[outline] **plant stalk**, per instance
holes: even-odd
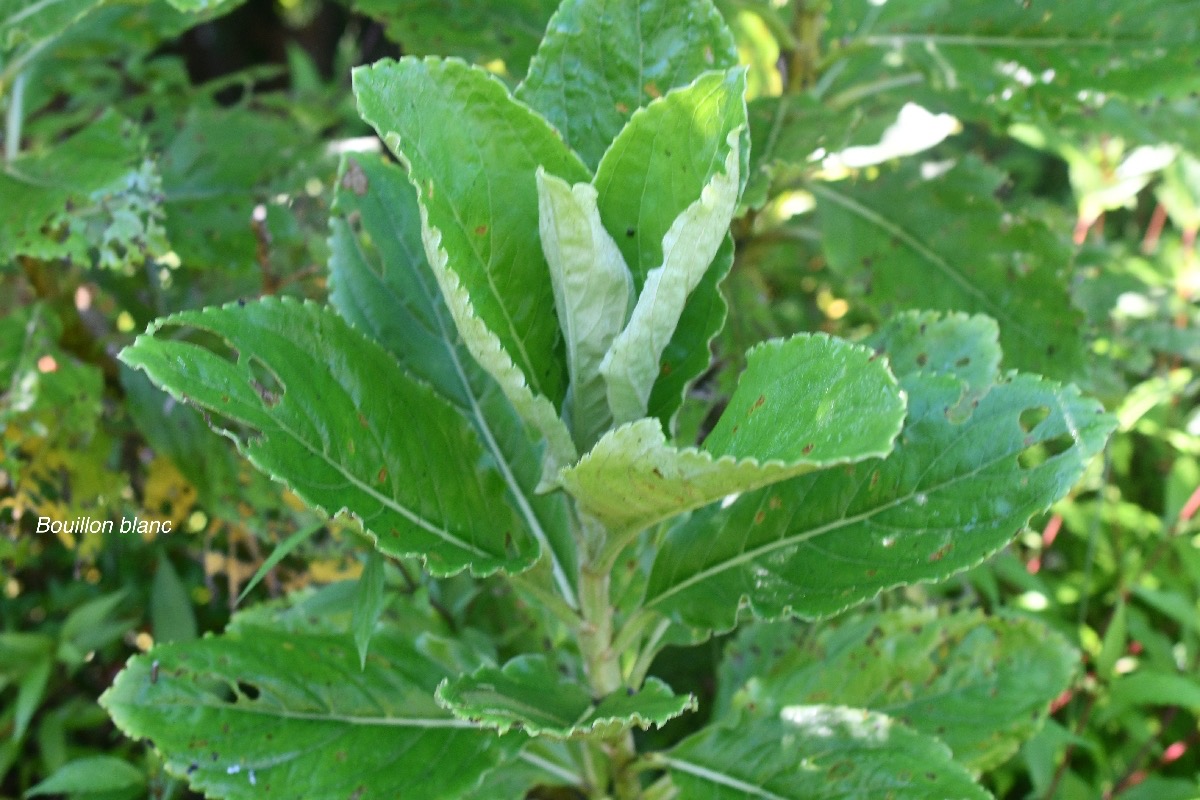
[[[24,110],[24,93],[27,80],[27,72],[22,71],[16,75],[9,95],[5,129],[5,145],[4,156],[6,164],[13,162],[19,154]]]

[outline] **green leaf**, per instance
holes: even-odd
[[[548,439],[553,457],[562,464],[575,460],[569,433],[556,415],[566,392],[566,373],[557,320],[545,311],[553,305],[553,288],[538,237],[538,197],[535,176],[538,167],[571,182],[586,180],[589,173],[546,122],[511,98],[495,76],[455,61],[409,59],[356,69],[353,79],[361,113],[409,168],[409,178],[417,189],[426,255],[467,349],[498,383],[522,416]],[[486,180],[463,180],[467,176],[486,176]]]
[[[160,255],[167,249],[162,223],[161,192],[157,167],[144,157],[145,141],[135,126],[109,110],[78,133],[52,149],[21,154],[0,171],[0,240],[5,242],[6,257],[25,255],[43,260],[67,259],[83,266],[130,267],[143,264],[147,256]]]
[[[640,295],[649,306],[651,297],[642,291],[651,271],[664,266],[667,235],[710,183],[733,174],[727,161],[737,142],[735,203],[745,182],[749,145],[746,127],[745,72],[738,69],[704,74],[687,87],[673,90],[635,113],[603,156],[594,179],[601,218],[621,249]],[[683,389],[708,367],[707,345],[724,321],[724,304],[717,287],[722,260],[705,271],[691,264],[687,276],[700,285],[691,284],[682,313],[673,310],[679,299],[672,296],[671,315],[658,325],[676,353],[686,352],[696,357],[654,364],[654,375],[671,381],[671,391],[646,394],[656,398],[655,409],[666,430],[672,428],[672,418],[682,401]],[[639,384],[630,402],[648,391]],[[664,345],[658,347],[654,357],[662,359]],[[636,414],[616,421],[629,421],[643,415]],[[684,276],[672,275],[668,285]],[[648,400],[636,404],[648,409]]]
[[[248,582],[237,599],[238,606],[253,589],[267,574],[298,546],[326,526],[322,521],[296,531],[273,549]]]
[[[1200,4],[1191,0],[1144,3],[1132,9],[1125,0],[1099,0],[1083,5],[1066,0],[1048,0],[1035,8],[986,0],[957,0],[953,2],[900,2],[883,9],[854,43],[888,54],[896,72],[904,73],[917,66],[947,88],[962,88],[984,100],[1013,99],[1010,105],[1027,113],[1031,97],[1050,95],[1066,106],[1082,89],[1145,97],[1188,91],[1194,69],[1195,44],[1200,38]]]
[[[513,755],[521,742],[452,718],[435,703],[432,692],[450,667],[439,659],[437,642],[403,632],[377,632],[364,668],[350,635],[243,623],[223,635],[184,644],[165,645],[132,659],[100,701],[118,726],[130,738],[149,738],[163,755],[168,770],[207,795],[235,800],[271,795],[343,800],[357,792],[370,796],[407,796],[419,800],[451,800],[473,788],[487,771]]]
[[[383,23],[389,38],[401,45],[404,53],[415,55],[454,55],[478,62],[503,61],[502,67],[510,74],[521,75],[537,49],[540,37],[557,5],[557,0],[507,0],[503,3],[479,2],[472,0],[408,0],[400,6],[392,0],[354,0],[353,7],[358,11]]]
[[[658,419],[643,419],[610,432],[578,464],[563,472],[563,486],[579,500],[580,506],[614,531],[638,531],[658,521],[735,494],[828,466],[888,454],[904,420],[904,400],[887,366],[866,348],[822,335],[799,335],[790,339],[769,341],[749,351],[747,367],[725,411],[701,449],[669,447]]]
[[[27,791],[25,797],[49,795],[87,795],[136,789],[145,785],[145,775],[128,761],[112,756],[90,756],[67,763],[50,776]]]
[[[1192,675],[1154,670],[1141,670],[1133,674],[1122,677],[1112,683],[1109,695],[1109,702],[1100,715],[1102,721],[1120,719],[1132,706],[1147,706],[1181,707],[1190,710],[1200,709],[1200,683]]]
[[[259,238],[249,221],[257,203],[267,203],[270,195],[280,190],[285,175],[315,156],[315,143],[299,131],[294,121],[281,114],[246,107],[214,108],[197,105],[190,107],[180,127],[167,144],[160,159],[166,214],[165,226],[171,246],[185,267],[226,269],[235,276],[257,261]]]
[[[576,557],[567,519],[566,503],[561,493],[537,495],[535,489],[541,479],[541,453],[496,383],[473,359],[461,342],[424,254],[416,192],[401,168],[379,157],[362,154],[346,159],[339,174],[330,242],[330,300],[345,319],[381,344],[408,373],[426,382],[444,399],[457,407],[470,419],[505,480],[509,498],[534,536],[553,554],[555,582],[565,598],[573,598]]]
[[[897,800],[986,800],[992,796],[974,782],[965,768],[955,763],[948,748],[934,739],[918,734],[884,715],[860,709],[824,705],[791,705],[772,716],[744,717],[733,724],[707,727],[661,757],[681,797],[701,797],[716,800],[741,800],[749,797],[767,800],[811,800],[888,797]]]
[[[518,656],[502,668],[484,667],[470,674],[444,682],[438,689],[437,700],[461,719],[474,720],[503,731],[518,727],[532,734],[564,739],[587,737],[610,738],[628,729],[658,727],[686,712],[698,708],[693,695],[674,695],[664,682],[651,677],[639,691],[621,691],[597,700],[593,699],[587,687],[561,675],[545,656]]]
[[[27,0],[0,0],[0,52],[9,51],[24,45],[27,51],[41,51],[54,39],[75,23],[82,19],[102,4],[104,0],[42,0],[38,3]],[[4,86],[0,93],[7,94],[8,86]]]
[[[537,174],[540,203],[540,226],[542,246],[550,268],[557,314],[565,338],[569,386],[563,414],[571,427],[577,447],[587,449],[612,423],[604,379],[600,372],[601,363],[613,342],[627,322],[634,299],[632,279],[616,244],[603,226],[597,209],[595,189],[588,183],[571,185],[539,169]]]
[[[607,0],[565,0],[552,17],[524,82],[516,89],[516,97],[550,121],[590,168],[595,169],[610,143],[622,129],[633,112],[672,89],[690,83],[704,71],[728,69],[738,64],[737,51],[730,31],[710,0],[652,0],[635,3],[614,3]]]
[[[827,617],[895,585],[938,580],[974,565],[1004,546],[1031,518],[1065,494],[1103,444],[1114,423],[1097,403],[1081,398],[1077,390],[1031,376],[1009,374],[965,413],[955,408],[965,389],[955,378],[918,373],[900,381],[908,395],[909,418],[893,452],[885,459],[825,470],[744,495],[725,507],[708,507],[671,529],[654,564],[645,603],[687,624],[721,631],[733,627],[739,605],[746,600],[759,618]],[[1055,455],[1035,464],[1032,455],[1045,456],[1047,444]]]
[[[1067,642],[1040,623],[1029,619],[986,617],[978,611],[939,617],[930,610],[902,610],[883,614],[872,614],[820,629],[814,637],[807,628],[793,623],[758,624],[747,629],[727,648],[721,671],[722,691],[737,709],[751,704],[765,714],[792,705],[832,702],[881,712],[950,746],[956,760],[975,771],[988,771],[1003,762],[1042,726],[1049,704],[1069,686],[1079,655]]]
[[[189,641],[197,638],[197,625],[192,604],[185,585],[165,555],[160,553],[151,590],[151,619],[154,638],[157,642]]]
[[[256,303],[186,312],[162,319],[120,354],[123,361],[142,370],[172,394],[249,428],[252,433],[237,440],[242,451],[257,467],[289,485],[305,502],[334,514],[345,508],[360,518],[383,552],[396,556],[420,555],[434,574],[452,574],[469,567],[476,574],[528,568],[536,559],[539,547],[504,500],[504,480],[485,459],[474,431],[462,416],[426,387],[403,374],[381,348],[346,325],[340,318],[313,304],[268,298]],[[236,363],[201,345],[152,335],[166,326],[184,326],[221,337],[239,354]]]
[[[918,373],[953,376],[964,383],[968,396],[975,397],[984,394],[998,380],[1001,352],[998,341],[998,328],[994,320],[982,315],[909,311],[892,316],[864,343],[877,347],[886,354],[895,374],[902,376]]]
[[[32,719],[44,697],[53,666],[53,659],[47,656],[34,661],[28,668],[20,679],[16,699],[13,708],[12,732],[11,739],[16,742],[24,736]]]
[[[614,419],[618,424],[645,417],[654,384],[661,371],[661,357],[676,330],[690,295],[700,284],[724,238],[737,203],[739,188],[739,143],[736,131],[729,136],[730,150],[725,163],[725,172],[716,174],[702,191],[701,196],[674,221],[662,240],[663,264],[648,273],[627,325],[615,339],[600,365]]]
[[[357,583],[354,612],[352,619],[352,628],[361,666],[365,669],[369,645],[377,624],[385,606],[386,600],[384,593],[384,566],[383,557],[376,551],[371,551],[367,556],[363,572]]]
[[[1058,270],[1069,261],[1064,246],[1041,221],[1015,213],[1009,216],[994,196],[1002,176],[970,156],[939,177],[924,178],[919,164],[909,163],[872,181],[850,186],[809,185],[816,195],[827,257],[832,268],[854,281],[864,301],[885,316],[902,309],[921,308],[987,313],[999,322],[1001,344],[1009,366],[1061,378],[1071,378],[1083,365],[1078,312],[1074,309]]]

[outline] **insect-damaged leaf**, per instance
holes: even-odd
[[[336,191],[330,241],[330,302],[345,319],[383,346],[409,374],[425,382],[470,420],[505,481],[509,499],[529,530],[553,555],[556,584],[567,598],[573,597],[572,583],[576,558],[567,523],[566,503],[561,493],[534,494],[541,475],[541,451],[493,378],[479,366],[456,335],[455,325],[424,254],[416,192],[400,167],[380,156],[356,154],[342,164]]]
[[[344,633],[287,630],[265,625],[238,625],[225,634],[185,644],[165,645],[132,659],[100,701],[118,726],[130,738],[149,738],[166,760],[167,769],[209,796],[238,800],[274,796],[340,800],[353,796],[410,797],[419,800],[455,800],[477,785],[486,772],[517,753],[523,737],[506,737],[454,718],[434,701],[434,688],[454,667],[438,657],[437,643],[405,632],[377,633],[362,669],[353,639]]]
[[[965,408],[958,407],[968,388],[955,377],[916,368],[899,377],[909,399],[907,423],[889,457],[806,475],[747,494],[725,507],[710,506],[679,523],[667,536],[653,568],[645,604],[697,628],[727,630],[734,625],[739,604],[745,599],[758,617],[776,618],[790,614],[811,618],[830,616],[892,586],[939,579],[976,564],[1006,544],[1031,518],[1067,492],[1112,431],[1113,421],[1096,402],[1082,398],[1077,390],[1033,376],[1010,374]]]
[[[562,464],[575,459],[569,434],[557,415],[566,391],[566,369],[556,317],[545,312],[554,305],[549,271],[538,239],[538,196],[535,179],[537,167],[572,183],[589,179],[588,171],[546,122],[514,99],[493,75],[454,60],[404,58],[398,62],[386,61],[354,71],[354,84],[361,114],[376,128],[392,150],[406,162],[420,202],[424,249],[463,340],[474,357],[496,380],[517,409],[549,442],[552,457]]]
[[[774,713],[744,716],[725,725],[713,725],[688,738],[662,758],[681,797],[701,797],[716,800],[739,800],[750,797],[768,800],[832,800],[885,797],[903,800],[989,800],[992,796],[974,782],[966,768],[954,762],[948,748],[935,739],[919,734],[880,713],[829,705],[790,705]]]
[[[920,165],[911,163],[881,175],[877,180],[847,186],[814,184],[826,251],[831,267],[853,281],[864,301],[884,314],[912,308],[985,313],[997,320],[1007,366],[1064,379],[1071,379],[1083,364],[1078,318],[1058,271],[1068,260],[1064,246],[1042,222],[1023,214],[1008,215],[992,194],[1001,181],[1000,174],[973,158],[967,158],[944,174],[930,178],[922,176]]]
[[[823,335],[800,335],[790,339],[769,341],[750,350],[747,367],[726,409],[702,448],[676,448],[669,445],[657,419],[644,419],[609,432],[578,464],[563,473],[562,483],[584,509],[617,532],[636,531],[662,519],[693,509],[738,492],[746,491],[824,467],[887,454],[904,419],[904,399],[885,362],[865,348]]]
[[[561,676],[545,656],[520,656],[500,668],[485,667],[440,685],[437,694],[438,700],[459,718],[476,720],[504,731],[517,726],[531,734],[563,738],[597,737],[608,738],[633,727],[645,728],[660,726],[683,713],[696,708],[696,698],[691,695],[675,695],[664,682],[651,677],[639,691],[620,691],[595,701],[586,686]]]
[[[633,112],[672,89],[689,83],[703,72],[735,67],[739,59],[730,30],[710,0],[653,0],[629,3],[606,0],[565,0],[552,18],[525,80],[516,91],[516,97],[538,111],[562,133],[565,140],[593,170]]]
[[[477,436],[466,420],[425,385],[408,378],[382,349],[330,312],[313,304],[268,298],[255,303],[180,313],[163,319],[120,354],[123,361],[146,372],[152,380],[175,395],[252,430],[238,441],[240,449],[256,466],[285,483],[305,501],[332,514],[346,508],[359,517],[388,555],[423,555],[431,572],[448,575],[469,567],[478,574],[527,568],[538,557],[538,545],[505,500],[505,482],[484,457]],[[220,336],[239,353],[236,363],[198,344],[154,334],[166,326],[183,326]]]
[[[881,614],[870,614],[821,627],[813,636],[809,627],[793,622],[761,623],[747,628],[726,648],[721,673],[721,702],[735,709],[751,704],[764,711],[790,706],[833,701],[850,706],[884,712],[918,731],[937,738],[951,748],[956,760],[974,770],[989,770],[1006,760],[1041,726],[1050,703],[1069,686],[1079,655],[1063,638],[1034,619],[987,617],[976,611],[943,616],[924,610],[900,610]]]

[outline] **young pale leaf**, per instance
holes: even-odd
[[[505,481],[510,501],[532,533],[553,556],[555,581],[565,598],[574,598],[573,571],[564,567],[577,561],[568,525],[566,505],[561,494],[535,494],[541,475],[541,454],[495,381],[476,363],[461,342],[424,253],[416,192],[401,168],[379,156],[358,154],[342,163],[336,190],[330,240],[330,301],[342,316],[383,346],[408,373],[424,381],[471,420]]]
[[[553,288],[538,237],[538,197],[535,176],[538,167],[574,183],[588,178],[588,171],[544,120],[512,99],[496,77],[457,61],[405,59],[356,69],[353,82],[361,113],[409,168],[409,177],[418,192],[424,250],[467,349],[499,385],[518,411],[550,444],[550,467],[575,460],[575,450],[568,432],[557,415],[567,388],[557,319],[544,311],[553,306]]]
[[[543,115],[562,133],[565,140],[593,170],[633,112],[670,90],[689,83],[705,71],[733,68],[739,60],[732,34],[710,0],[653,0],[634,3],[614,3],[609,0],[564,0],[552,18],[525,80],[516,90],[516,97]]]
[[[434,702],[433,691],[448,669],[409,634],[377,633],[364,668],[350,636],[241,625],[222,636],[163,646],[132,659],[100,701],[126,736],[150,739],[165,758],[167,769],[206,795],[236,800],[273,796],[342,800],[350,796],[409,797],[419,800],[454,800],[473,788],[487,771],[515,754],[522,741],[453,718]]]
[[[893,586],[941,579],[976,564],[1005,545],[1032,517],[1065,494],[1102,446],[1114,424],[1097,403],[1081,398],[1077,390],[1031,376],[1009,374],[965,413],[956,408],[965,389],[955,378],[919,373],[900,381],[908,395],[908,420],[892,454],[886,458],[807,475],[744,495],[725,508],[709,507],[676,526],[665,539],[650,578],[645,604],[699,628],[725,630],[734,626],[739,605],[746,600],[758,618],[827,617]]]
[[[872,614],[820,629],[816,636],[792,622],[751,625],[726,649],[720,677],[722,695],[735,709],[752,705],[765,713],[789,706],[831,701],[882,712],[949,745],[957,761],[978,772],[994,768],[1014,754],[1021,743],[1040,728],[1050,703],[1070,685],[1079,655],[1063,638],[1034,619],[986,617],[978,611],[938,618],[931,610],[903,610],[884,614]]]
[[[579,500],[580,506],[615,531],[632,532],[664,519],[733,495],[827,466],[887,455],[903,423],[905,404],[897,383],[884,362],[866,348],[823,335],[799,335],[787,340],[774,340],[755,347],[748,354],[748,364],[724,413],[702,448],[677,449],[668,445],[658,419],[643,419],[608,433],[578,464],[562,473],[563,486]]]
[[[474,431],[463,417],[424,385],[405,376],[384,351],[330,312],[313,304],[268,298],[256,303],[186,312],[163,319],[120,354],[123,361],[142,370],[171,393],[254,431],[237,443],[253,464],[290,486],[304,501],[333,513],[346,508],[359,517],[385,553],[396,556],[420,555],[434,574],[452,574],[469,567],[477,574],[528,568],[538,557],[538,545],[505,500],[505,481],[485,458]],[[240,354],[236,363],[200,345],[150,335],[164,326],[186,326],[220,336]]]
[[[700,197],[676,219],[662,240],[663,265],[649,271],[628,323],[616,338],[600,365],[613,418],[620,425],[646,416],[653,387],[661,372],[661,357],[675,332],[690,295],[699,286],[727,232],[739,195],[739,131],[733,131],[728,138],[730,148],[725,163],[725,173],[716,173],[702,191]]]
[[[986,313],[999,321],[1000,339],[1008,365],[1063,379],[1072,377],[1083,364],[1078,315],[1057,272],[1068,260],[1064,246],[1042,222],[1021,215],[1009,220],[994,194],[1002,176],[974,158],[967,158],[943,175],[927,179],[913,162],[871,181],[845,187],[813,183],[830,267],[858,282],[865,300],[883,313],[906,308],[926,308]]]
[[[503,731],[518,727],[532,734],[564,739],[588,737],[609,738],[633,727],[644,729],[661,726],[671,719],[698,708],[694,695],[674,695],[665,683],[651,677],[639,691],[622,691],[595,701],[586,686],[562,677],[545,656],[519,656],[500,668],[484,667],[470,674],[443,682],[437,690],[437,700],[461,719],[475,720]]]
[[[538,237],[538,196],[534,173],[539,168],[573,183],[589,179],[588,171],[545,120],[511,98],[503,84],[487,72],[453,60],[407,58],[359,68],[354,72],[354,89],[362,116],[371,123],[392,149],[407,164],[423,213],[426,253],[437,273],[439,260],[455,275],[479,318],[517,365],[534,391],[559,406],[566,388],[557,320],[545,311],[553,306],[553,289]]]
[[[383,556],[376,550],[368,552],[365,566],[357,584],[354,610],[351,624],[358,653],[361,667],[365,668],[369,645],[377,624],[386,604],[384,589],[384,565]]]
[[[555,306],[566,344],[569,385],[564,411],[579,449],[589,448],[612,423],[604,380],[599,370],[601,362],[628,319],[633,300],[632,278],[619,250],[600,220],[594,187],[586,183],[571,185],[539,169],[537,174],[540,203],[540,229],[543,250],[549,265],[554,289]]]
[[[681,797],[726,800],[761,798],[765,800],[842,800],[846,798],[891,798],[895,800],[989,800],[991,795],[975,783],[967,769],[954,762],[949,749],[935,739],[921,735],[877,712],[827,705],[789,705],[771,716],[744,717],[728,725],[710,726],[685,740],[662,758]]]
[[[673,90],[635,113],[603,156],[594,181],[602,220],[619,245],[633,276],[636,288],[640,291],[650,271],[664,264],[663,239],[681,214],[696,201],[705,186],[725,167],[731,133],[739,130],[739,194],[745,181],[749,147],[744,96],[746,75],[740,69],[721,73],[706,73],[684,88]],[[710,361],[708,345],[725,323],[726,305],[717,287],[732,263],[732,240],[727,238],[713,263],[689,298],[659,365],[659,377],[650,396],[649,409],[670,430],[688,385],[707,369]]]

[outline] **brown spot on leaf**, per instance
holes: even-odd
[[[662,96],[662,92],[653,81],[648,81],[643,88],[647,95],[656,99]]]
[[[482,236],[486,234],[488,230],[488,225],[479,225],[473,230],[476,235]]]
[[[386,467],[381,467],[377,476],[377,480],[379,483],[383,483],[387,481],[388,473]]]

